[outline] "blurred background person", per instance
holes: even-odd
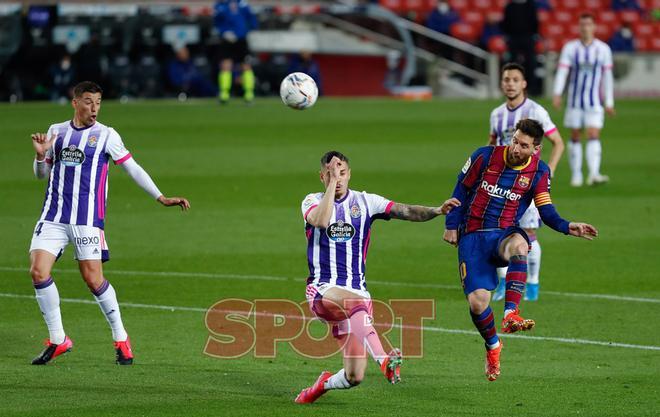
[[[507,43],[510,54],[510,60],[522,64],[527,75],[528,85],[528,93],[535,96],[541,94],[541,84],[539,78],[535,73],[537,64],[535,46],[536,39],[538,38],[539,26],[536,6],[533,0],[512,0],[505,7],[502,25],[502,30],[507,38]]]
[[[255,15],[245,0],[221,0],[215,3],[214,12],[214,24],[221,38],[221,43],[219,48],[220,60],[220,71],[218,76],[219,98],[221,103],[225,103],[229,100],[233,83],[233,72],[235,63],[241,63],[241,75],[240,79],[243,89],[243,96],[246,102],[250,103],[254,100],[255,78],[249,58],[250,53],[247,41],[247,36],[250,31],[258,27],[258,23]]]
[[[167,71],[169,80],[172,85],[179,90],[179,93],[184,93],[188,96],[203,96],[201,97],[215,96],[217,92],[211,81],[205,78],[196,67],[190,56],[190,53],[187,47],[184,46],[179,48],[175,52],[175,57],[169,62]]]

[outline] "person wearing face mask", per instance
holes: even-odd
[[[66,100],[69,95],[69,89],[71,88],[75,73],[74,69],[72,65],[71,58],[68,54],[65,54],[56,65],[52,66],[50,72],[52,82],[51,97],[52,101]]]
[[[633,33],[630,27],[630,24],[626,22],[622,26],[610,39],[608,43],[610,47],[613,52],[635,52],[635,49]]]
[[[426,26],[438,32],[445,34],[449,34],[451,25],[460,21],[459,15],[453,10],[451,8],[447,1],[441,0],[429,15],[426,22]]]

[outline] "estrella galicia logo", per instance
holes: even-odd
[[[328,226],[326,230],[326,234],[329,239],[335,242],[346,242],[351,240],[355,234],[356,230],[351,223],[346,223],[342,220],[339,221]]]
[[[77,166],[82,164],[85,160],[85,154],[75,145],[70,145],[66,148],[63,148],[60,152],[59,158],[63,165],[68,166]]]

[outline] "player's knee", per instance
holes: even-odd
[[[47,280],[49,278],[50,274],[50,270],[41,267],[37,265],[31,265],[30,270],[30,274],[34,283],[40,283]]]
[[[525,256],[528,254],[529,246],[527,242],[523,240],[524,241],[516,242],[512,247],[511,255],[514,256]]]
[[[476,314],[480,314],[488,308],[489,302],[489,292],[485,290],[478,290],[468,295],[468,301],[471,311]]]

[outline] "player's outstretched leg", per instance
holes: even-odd
[[[526,319],[522,318],[518,307],[524,291],[527,274],[527,255],[514,255],[510,257],[508,270],[506,278],[505,309],[504,318],[502,322],[502,331],[506,333],[513,333],[519,331],[531,330],[535,324],[534,320]]]
[[[496,332],[494,317],[491,307],[487,305],[488,293],[484,290],[478,290],[468,296],[468,300],[470,303],[470,315],[475,326],[481,335],[485,342],[486,352],[486,358],[485,373],[488,380],[493,381],[500,375],[500,364],[499,359],[501,348],[501,342]],[[485,303],[486,309],[478,313],[473,310],[479,311]]]
[[[338,373],[333,375],[331,372],[323,371],[313,385],[302,390],[295,399],[295,402],[299,404],[305,404],[312,403],[325,393],[330,389],[345,389],[351,387],[345,375],[344,369],[341,369]],[[334,379],[329,383],[327,382],[331,379]],[[329,388],[325,388],[327,384]]]
[[[538,240],[533,240],[531,244],[531,249],[528,255],[528,273],[524,298],[524,300],[531,301],[537,301],[539,296],[539,278],[541,263],[541,248]]]
[[[390,353],[388,357],[381,363],[381,370],[385,376],[388,381],[392,384],[398,384],[401,380],[400,369],[402,362],[402,355],[400,349],[394,348]]]

